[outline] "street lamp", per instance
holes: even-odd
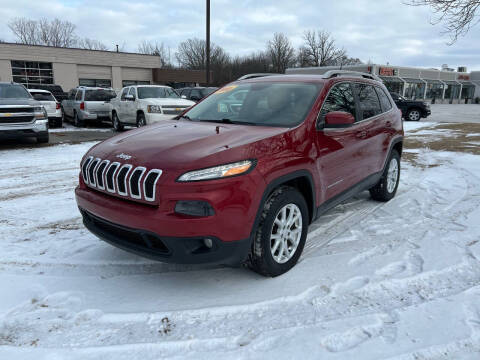
[[[206,0],[206,83],[208,87],[210,84],[210,0]]]

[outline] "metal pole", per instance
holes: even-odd
[[[209,86],[210,84],[210,0],[206,0],[206,85]]]

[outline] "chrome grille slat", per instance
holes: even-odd
[[[150,169],[148,172],[146,167],[140,166],[134,167],[130,164],[123,164],[90,156],[85,159],[81,165],[81,175],[85,184],[89,187],[106,192],[124,197],[129,197],[132,199],[150,202],[156,201],[156,186],[163,170],[155,169]]]

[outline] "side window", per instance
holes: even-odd
[[[193,97],[197,99],[201,99],[202,98],[202,94],[201,94],[200,90],[196,89],[193,89],[191,92],[190,98],[191,97]]]
[[[375,116],[381,113],[381,109],[379,100],[377,94],[374,89],[372,85],[357,83],[355,87],[356,87],[359,102],[360,118],[359,120],[367,119]]]
[[[347,112],[351,114],[356,118],[355,105],[355,100],[353,91],[351,83],[341,83],[336,85],[331,88],[329,93],[323,104],[322,108],[319,115],[317,126],[323,124],[325,120],[325,116],[330,112],[337,111]]]
[[[121,101],[125,101],[125,96],[127,95],[129,88],[127,88],[127,87],[123,89],[121,95]]]
[[[377,93],[380,100],[381,107],[383,112],[387,112],[387,111],[391,110],[392,106],[390,100],[386,94],[384,90],[378,87],[375,87],[375,89]]]
[[[83,91],[82,90],[78,90],[76,94],[75,100],[77,101],[81,101],[82,99],[82,95]]]
[[[136,98],[136,94],[135,87],[131,87],[128,93],[128,95],[131,95],[135,97],[133,98]]]

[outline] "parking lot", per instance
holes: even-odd
[[[480,225],[480,107],[473,105],[433,105],[431,118],[418,122],[405,122],[406,135],[400,186],[396,198],[386,204],[372,201],[366,192],[331,210],[311,226],[304,253],[295,269],[278,278],[268,279],[244,269],[207,266],[168,265],[141,258],[101,242],[84,228],[74,198],[73,190],[77,183],[81,156],[95,143],[115,134],[108,126],[77,129],[70,125],[51,131],[51,144],[39,146],[32,142],[10,142],[1,146],[2,171],[0,175],[0,288],[4,290],[0,299],[0,342],[3,358],[62,359],[96,359],[108,356],[118,359],[156,359],[162,357],[189,359],[260,358],[290,359],[309,352],[317,357],[375,359],[379,353],[384,358],[407,359],[474,359],[480,348]]]

